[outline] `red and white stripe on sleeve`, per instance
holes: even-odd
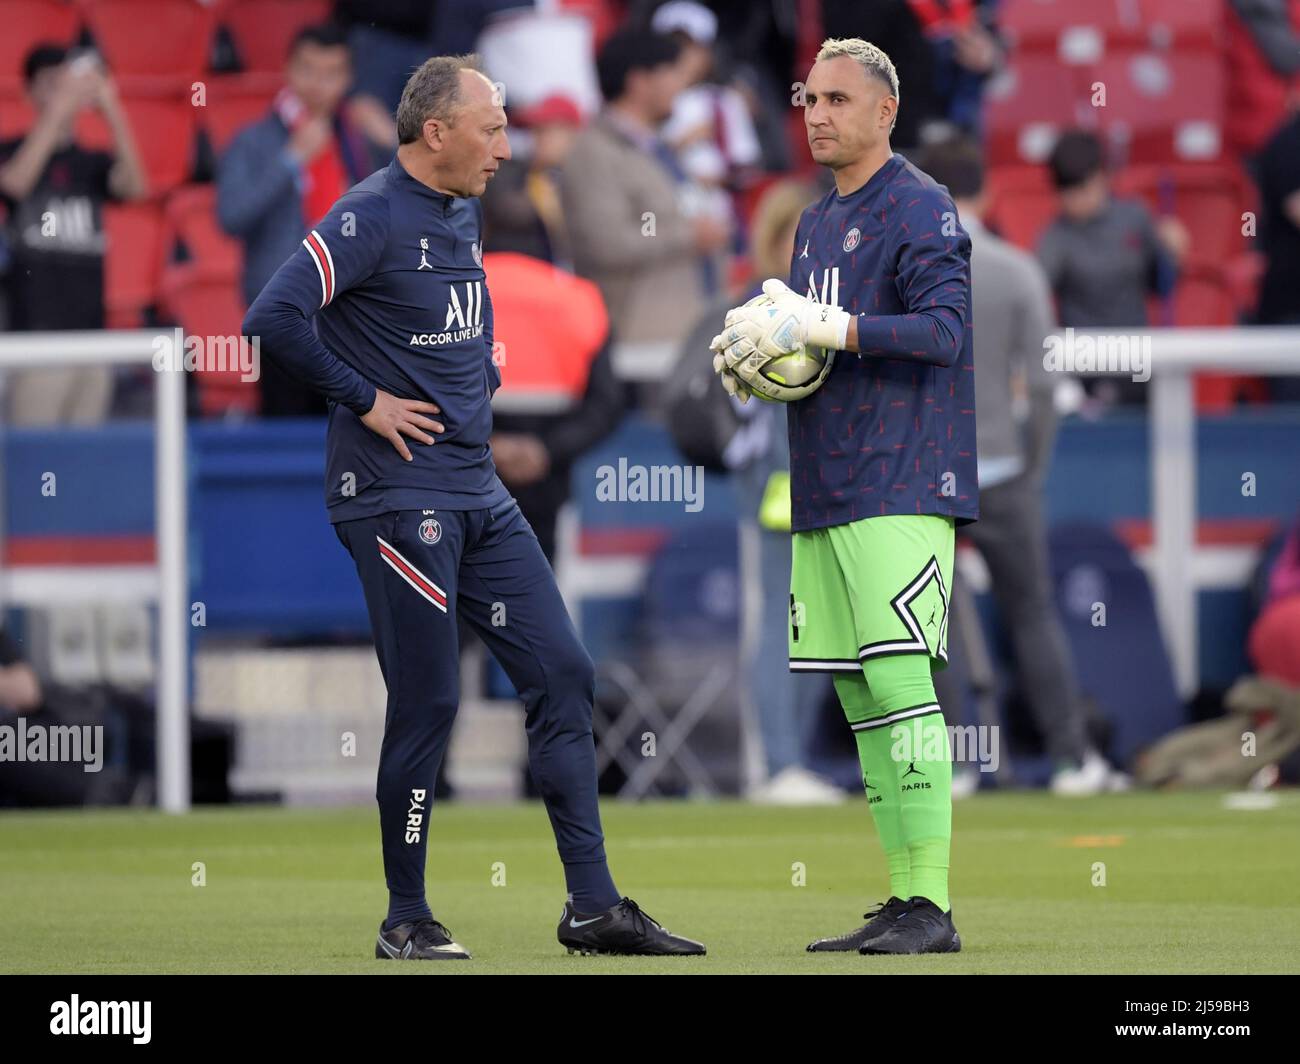
[[[333,300],[335,292],[336,277],[332,258],[328,247],[317,230],[312,230],[303,242],[316,267],[321,283],[322,293],[321,308]]]

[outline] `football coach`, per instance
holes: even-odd
[[[470,55],[427,59],[406,83],[396,116],[400,144],[392,161],[344,194],[270,280],[248,311],[243,327],[269,358],[329,399],[325,496],[331,523],[353,559],[363,588],[388,700],[376,787],[389,906],[375,945],[376,958],[465,960],[470,954],[432,914],[424,890],[430,799],[459,703],[458,615],[479,635],[504,667],[524,703],[530,768],[550,818],[569,891],[557,936],[572,953],[703,954],[702,944],[669,933],[617,890],[607,866],[599,813],[592,723],[594,667],[575,630],[537,538],[496,473],[490,447],[492,394],[502,381],[493,357],[493,316],[483,262],[481,194],[510,154],[501,94]]]

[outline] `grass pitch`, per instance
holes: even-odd
[[[1272,810],[1229,811],[1218,793],[1121,795],[1073,801],[1026,793],[980,796],[955,804],[952,860],[954,917],[965,946],[958,956],[899,958],[806,954],[808,940],[854,928],[887,885],[882,857],[862,798],[835,809],[774,809],[735,803],[605,803],[603,812],[612,870],[620,887],[668,927],[708,943],[707,958],[630,959],[569,957],[554,939],[564,881],[542,805],[434,807],[428,873],[432,910],[475,955],[471,962],[404,964],[372,960],[375,931],[385,909],[376,809],[306,810],[259,807],[199,811],[182,818],[148,812],[0,813],[0,971],[26,973],[336,973],[419,974],[524,973],[1268,973],[1300,971],[1300,794],[1282,792]],[[200,862],[206,885],[193,885]]]

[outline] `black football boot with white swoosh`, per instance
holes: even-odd
[[[629,898],[624,897],[618,904],[603,912],[586,914],[576,911],[567,900],[557,932],[558,940],[571,954],[665,956],[704,955],[707,951],[702,943],[673,934],[665,929]]]
[[[404,923],[386,931],[382,923],[376,943],[375,953],[376,959],[413,960],[434,960],[471,959],[467,950],[454,941],[448,929],[436,920],[428,918],[422,920]]]

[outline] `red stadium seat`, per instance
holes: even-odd
[[[182,245],[187,257],[180,261],[192,262],[201,266],[205,275],[238,278],[241,260],[241,245],[221,230],[215,218],[215,187],[209,184],[181,186],[169,196],[164,209],[165,225],[162,253],[169,263],[178,261],[176,255]]]
[[[1094,110],[1118,157],[1132,162],[1206,161],[1220,158],[1222,150],[1222,110],[1225,97],[1221,64],[1204,54],[1173,54],[1145,51],[1110,54],[1094,67],[1095,77],[1106,87],[1106,106]]]
[[[133,97],[124,95],[122,101],[148,176],[150,196],[162,196],[186,180],[192,170],[195,126],[195,109],[186,98],[156,98],[152,96]],[[111,132],[99,112],[85,112],[77,119],[77,140],[88,147],[108,150],[112,144]]]
[[[1245,248],[1242,213],[1250,207],[1245,180],[1235,164],[1209,163],[1205,164],[1173,164],[1163,167],[1131,167],[1119,174],[1115,181],[1116,194],[1141,197],[1157,215],[1173,215],[1182,221],[1191,238],[1190,258],[1193,263],[1220,266],[1241,254]]]
[[[23,136],[33,127],[35,112],[25,97],[6,95],[0,96],[0,141]]]
[[[1024,249],[1033,251],[1043,231],[1058,212],[1055,194],[1047,169],[1041,166],[1033,167],[1018,166],[995,168],[989,171],[987,180],[988,208],[988,224],[1006,239]]]
[[[1216,46],[1222,37],[1224,0],[1033,0],[1002,0],[998,8],[999,25],[1019,51],[1051,51],[1068,60],[1073,54],[1076,61],[1096,61],[1105,51],[1151,45],[1161,49]],[[1084,58],[1089,48],[1099,48],[1089,59]]]
[[[1217,47],[1222,37],[1225,0],[1138,0],[1149,40],[1160,47],[1180,49]]]
[[[283,83],[283,75],[278,73],[273,75],[261,74],[246,74],[215,76],[209,79],[206,106],[199,109],[199,120],[218,158],[233,139],[242,129],[265,116],[276,93]]]
[[[204,335],[231,335],[240,333],[244,311],[236,280],[228,271],[208,268],[201,263],[190,262],[168,266],[163,272],[161,283],[161,301],[163,310],[188,331]]]
[[[196,0],[93,0],[86,8],[88,23],[93,37],[113,74],[120,78],[155,78],[173,83],[200,79],[207,66],[213,31],[214,15],[211,7]]]
[[[1053,56],[1020,54],[1012,64],[989,83],[985,111],[989,159],[991,164],[1038,163],[1044,160],[1062,129],[1082,125],[1095,125],[1096,119],[1086,93],[1088,79],[1084,79],[1072,68],[1064,68]]]
[[[1002,0],[998,7],[998,24],[1021,52],[1031,50],[1058,52],[1062,47],[1062,38],[1082,32],[1094,32],[1103,46],[1112,46],[1118,43],[1134,44],[1144,39],[1144,27],[1137,0],[1090,0],[1086,4],[1075,0]]]
[[[1218,270],[1190,268],[1180,279],[1173,294],[1173,325],[1180,327],[1224,326],[1236,324],[1234,307],[1230,291]]]
[[[1224,280],[1231,294],[1239,315],[1248,318],[1253,315],[1258,305],[1260,288],[1267,265],[1267,257],[1257,250],[1248,250],[1228,261],[1224,268]]]
[[[305,26],[323,22],[329,17],[331,5],[327,0],[232,0],[224,10],[221,21],[231,32],[246,71],[282,73],[285,67],[288,48],[295,34]]]
[[[0,12],[3,22],[3,30],[0,34],[0,95],[15,95],[22,91],[22,65],[26,56],[33,46],[40,43],[72,44],[77,34],[81,19],[76,6],[66,0],[7,0]]]
[[[109,328],[135,328],[144,325],[144,309],[157,301],[161,261],[162,211],[156,203],[109,204],[103,209],[106,238],[105,265],[105,302],[107,322]]]
[[[1237,324],[1235,301],[1223,270],[1209,267],[1193,267],[1181,278],[1174,294],[1172,324],[1179,327],[1206,327],[1229,326]],[[1196,407],[1199,412],[1225,412],[1241,401],[1264,402],[1267,398],[1267,387],[1262,379],[1250,376],[1212,373],[1194,374],[1194,390]],[[1152,316],[1153,324],[1165,324],[1161,318]]]
[[[235,278],[209,270],[196,262],[169,267],[162,276],[161,301],[164,313],[179,323],[187,333],[206,338],[231,338],[240,336],[244,309]],[[207,416],[218,416],[231,413],[255,413],[260,407],[260,394],[256,382],[243,381],[237,367],[224,370],[202,370],[197,374],[200,409]]]

